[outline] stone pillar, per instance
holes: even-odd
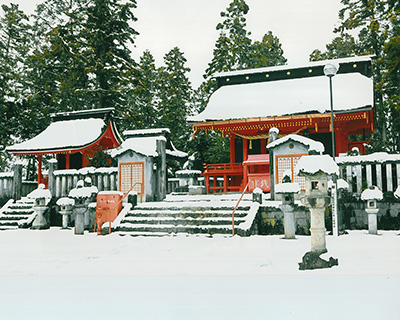
[[[326,245],[326,239],[325,232],[326,232],[324,215],[325,209],[325,205],[317,207],[310,207],[311,217],[311,226],[310,230],[311,234],[311,251],[319,253],[323,253],[327,252]]]
[[[378,231],[377,224],[377,214],[379,211],[379,209],[378,208],[374,209],[369,208],[371,209],[366,208],[365,210],[368,215],[368,230],[369,234],[377,235],[378,234],[377,229]]]
[[[22,164],[16,164],[13,168],[14,176],[13,174],[12,191],[12,197],[15,201],[21,199],[22,189]]]
[[[57,167],[57,160],[55,159],[53,159],[49,161],[48,183],[48,189],[50,190],[52,197],[56,197],[57,193],[56,182],[56,178],[54,175],[54,171],[56,171]]]
[[[74,234],[77,235],[83,235],[84,233],[84,215],[87,210],[87,206],[83,203],[81,204],[76,204],[74,208],[75,218],[75,223]]]
[[[284,231],[285,235],[284,238],[287,239],[295,239],[296,223],[295,215],[293,206],[291,205],[280,205],[280,209],[283,211],[284,215]]]

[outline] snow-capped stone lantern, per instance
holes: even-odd
[[[59,212],[62,216],[62,229],[67,229],[69,224],[69,218],[72,213],[73,207],[75,203],[74,199],[68,198],[69,197],[64,197],[59,199],[58,199],[56,203],[60,208],[60,210]]]
[[[30,199],[35,199],[35,204],[34,209],[37,214],[35,219],[32,224],[32,229],[49,229],[49,220],[46,216],[45,213],[48,209],[47,205],[51,199],[51,192],[47,189],[45,189],[45,184],[39,184],[39,187],[26,196]]]
[[[290,178],[292,174],[289,169],[284,175],[283,182],[275,185],[275,194],[282,194],[282,203],[279,207],[284,214],[284,225],[285,239],[295,239],[296,221],[294,211],[294,194],[300,193],[300,187],[298,183],[292,183]]]
[[[377,187],[375,186],[370,186],[369,188],[364,190],[361,194],[361,199],[366,201],[366,206],[365,210],[368,215],[368,226],[369,234],[373,234],[376,235],[377,233],[377,213],[379,212],[379,208],[377,206],[377,201],[383,199],[383,194],[381,190]]]
[[[80,179],[77,183],[76,188],[72,189],[69,193],[69,197],[74,199],[75,203],[73,210],[75,217],[75,226],[74,233],[78,235],[83,235],[85,227],[85,221],[84,216],[88,209],[87,205],[88,200],[92,198],[95,191],[95,187],[84,187],[84,181]]]
[[[295,174],[305,177],[305,196],[302,200],[303,204],[309,208],[311,215],[311,251],[306,253],[303,257],[303,262],[299,264],[300,270],[322,268],[328,268],[338,264],[337,259],[330,258],[328,262],[318,257],[322,254],[327,252],[326,244],[325,227],[325,218],[324,214],[326,207],[330,201],[328,194],[328,178],[334,175],[338,175],[339,171],[338,167],[334,160],[328,155],[310,155],[301,157],[295,168]]]

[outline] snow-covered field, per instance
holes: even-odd
[[[44,231],[22,230],[0,232],[0,319],[88,319],[95,318],[124,319],[319,319],[375,319],[379,318],[400,319],[400,236],[398,231],[381,231],[379,236],[368,235],[366,231],[353,231],[337,239],[327,236],[328,253],[322,256],[328,258],[332,256],[339,259],[339,265],[329,269],[298,271],[298,263],[310,246],[310,237],[298,236],[296,240],[285,240],[280,236],[254,236],[246,238],[237,237],[181,235],[161,238],[120,236],[115,233],[105,237],[87,233],[82,236],[74,236],[72,230],[52,229]]]

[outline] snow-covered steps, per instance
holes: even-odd
[[[214,195],[192,196],[176,195],[178,196],[168,196],[165,201],[139,204],[134,208],[128,212],[118,225],[116,229],[121,235],[142,236],[162,236],[186,233],[187,234],[232,234],[232,213],[241,195],[236,194],[231,195]],[[247,197],[241,201],[235,213],[234,225],[236,234],[247,235],[251,233],[251,227],[259,207],[258,203],[254,203]]]
[[[33,219],[36,215],[36,213],[33,208],[34,204],[33,202],[26,199],[16,201],[15,204],[13,200],[8,201],[0,210],[0,230],[6,230],[15,229],[23,227],[28,227],[32,223]]]

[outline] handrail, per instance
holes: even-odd
[[[249,185],[252,180],[249,180],[241,195],[241,196],[238,201],[232,213],[232,236],[234,236],[235,235],[234,230],[234,214],[238,207],[244,195],[244,194],[246,191]]]
[[[120,204],[124,199],[133,189],[137,184],[141,184],[142,183],[137,182],[133,185],[132,185],[128,192],[125,194],[123,196],[118,202],[115,206],[115,207],[110,210],[112,212],[117,209]],[[109,234],[111,234],[111,221],[109,221]],[[95,224],[94,231],[96,231],[96,222]]]

